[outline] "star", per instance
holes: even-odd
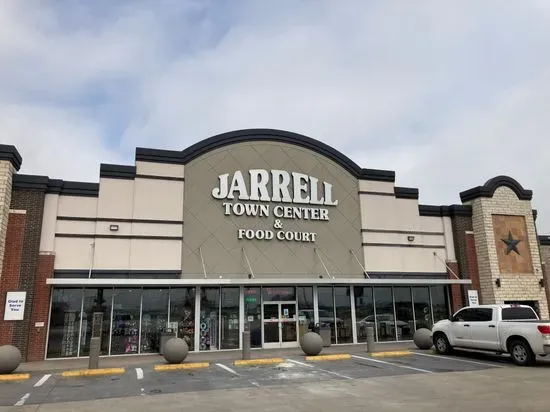
[[[506,244],[507,248],[506,255],[507,253],[507,255],[513,251],[515,251],[519,256],[520,254],[518,250],[517,247],[518,243],[522,240],[516,239],[514,239],[511,233],[511,231],[509,231],[507,239],[500,239]]]

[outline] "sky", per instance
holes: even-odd
[[[329,144],[365,168],[395,170],[397,186],[419,187],[421,204],[460,204],[459,192],[474,187],[497,175],[509,175],[534,192],[533,207],[539,210],[538,233],[550,233],[549,139],[550,119],[550,0],[465,0],[459,1],[341,0],[248,1],[232,0],[1,0],[0,5],[0,143],[15,144],[24,159],[20,173],[38,174],[66,180],[99,181],[99,163],[134,164],[135,146],[180,150],[212,135],[244,128],[275,128],[303,134]]]

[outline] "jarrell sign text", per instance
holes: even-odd
[[[278,240],[283,241],[316,242],[317,232],[287,231],[283,229],[285,219],[311,220],[318,221],[329,221],[329,209],[321,206],[334,207],[338,205],[338,200],[333,199],[332,185],[327,182],[320,182],[317,178],[301,173],[278,170],[250,169],[246,175],[238,169],[231,176],[229,173],[218,176],[218,186],[213,189],[211,194],[215,199],[232,201],[221,203],[226,216],[250,216],[264,218],[274,217],[273,229],[238,229],[237,235],[239,239]],[[283,203],[275,205],[270,203]],[[260,203],[250,203],[252,201]]]

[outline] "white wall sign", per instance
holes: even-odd
[[[23,320],[24,316],[26,296],[26,292],[7,292],[6,297],[6,302],[5,309],[4,320]]]
[[[476,290],[468,290],[468,294],[469,306],[478,306],[479,304],[478,291]]]
[[[239,239],[272,240],[306,242],[315,242],[317,233],[313,232],[289,231],[283,230],[283,220],[288,219],[323,221],[329,221],[329,209],[317,206],[329,206],[334,207],[338,205],[338,200],[333,200],[332,184],[325,182],[320,183],[318,178],[301,173],[278,170],[250,169],[247,175],[248,185],[243,174],[240,170],[235,171],[231,177],[228,173],[218,176],[218,186],[211,190],[212,197],[219,200],[232,199],[248,201],[255,201],[260,203],[222,202],[223,209],[226,216],[248,216],[264,218],[274,217],[273,230],[238,228],[237,235]],[[272,205],[268,202],[290,203],[296,205],[313,205],[313,207],[301,206]]]

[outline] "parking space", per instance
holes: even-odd
[[[348,380],[367,379],[377,377],[416,374],[430,374],[446,372],[455,372],[514,367],[509,360],[501,358],[490,358],[468,357],[467,355],[441,356],[425,351],[410,351],[410,352],[371,356],[366,353],[357,353],[314,360],[301,356],[291,356],[278,359],[266,360],[260,364],[240,364],[230,361],[223,361],[199,364],[187,363],[177,369],[156,366],[152,364],[126,368],[123,373],[100,376],[64,376],[60,373],[33,374],[30,379],[24,381],[4,382],[0,383],[0,406],[27,405],[57,402],[64,402],[135,396],[152,396],[161,394],[219,389],[273,388],[278,385],[295,385],[333,380]]]

